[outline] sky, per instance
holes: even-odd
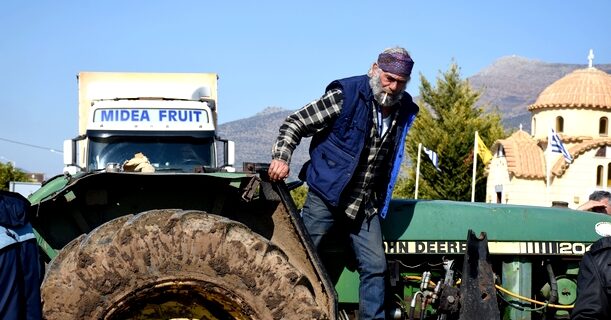
[[[43,1],[1,0],[0,8],[0,163],[12,162],[16,167],[29,172],[43,172],[47,179],[62,172],[63,162],[61,151],[64,140],[73,138],[78,134],[77,93],[76,75],[83,71],[134,72],[213,72],[219,74],[219,123],[225,123],[253,116],[269,106],[293,110],[321,96],[326,85],[332,80],[365,73],[381,51],[388,47],[401,46],[409,51],[416,64],[407,91],[417,96],[421,76],[432,82],[453,63],[459,65],[462,78],[472,76],[502,57],[514,55],[550,63],[587,64],[588,50],[594,49],[594,65],[611,63],[611,0],[560,1],[556,0],[470,1],[357,1],[310,0],[306,1],[229,1],[87,0]]]

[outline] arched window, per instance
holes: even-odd
[[[557,117],[556,118],[556,132],[560,133],[564,132],[564,122],[563,117],[559,116]]]
[[[595,154],[595,157],[606,157],[606,151],[607,147],[605,146],[601,147],[600,147]]]
[[[531,135],[533,135],[534,137],[536,130],[536,119],[534,116],[531,121]]]
[[[603,173],[603,167],[604,166],[600,165],[598,167],[597,165],[596,178],[596,184],[598,187],[602,187]]]
[[[494,155],[496,157],[500,158],[505,157],[505,153],[504,148],[502,144],[499,144],[499,145]]]
[[[610,162],[607,166],[607,183],[605,187],[607,187],[611,185],[611,164]]]
[[[602,135],[606,136],[608,133],[608,121],[607,117],[601,117],[599,121],[599,134]]]

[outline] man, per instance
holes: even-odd
[[[309,190],[302,212],[304,224],[314,244],[318,248],[322,238],[335,223],[349,230],[350,243],[355,255],[360,276],[359,301],[359,319],[384,319],[384,305],[386,262],[383,247],[379,217],[385,216],[403,156],[405,137],[419,109],[405,89],[410,79],[414,62],[405,49],[397,47],[384,50],[367,74],[333,81],[327,86],[325,94],[288,117],[279,129],[280,133],[273,147],[269,172],[270,180],[277,181],[289,176],[289,165],[292,153],[303,137],[313,136],[310,147],[310,160],[302,167],[299,177],[307,182]]]
[[[600,320],[611,319],[611,291],[608,290],[611,286],[611,237],[603,237],[593,244],[588,252],[585,253],[579,267],[579,271],[577,283],[577,297],[574,308],[571,313],[571,319],[575,320],[592,319],[598,319]]]
[[[578,210],[597,212],[602,213],[611,214],[611,207],[609,201],[611,198],[611,193],[607,191],[598,190],[600,191],[594,191],[589,197],[589,201],[585,203],[578,207]]]

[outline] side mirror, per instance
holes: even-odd
[[[76,145],[76,141],[72,140],[64,140],[63,145],[63,164],[66,166],[71,166],[75,165],[76,161],[76,151],[75,153]]]
[[[222,165],[219,165],[219,167],[228,172],[235,172],[235,143],[236,142],[224,139],[221,139],[217,137],[216,140],[223,143],[223,155],[224,157]]]
[[[80,136],[76,138],[68,140],[64,140],[63,145],[63,161],[64,167],[63,172],[70,174],[74,174],[77,172],[82,171],[82,169],[77,163],[77,141],[83,140],[85,136]]]

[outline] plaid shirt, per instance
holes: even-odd
[[[347,216],[354,219],[361,210],[368,216],[372,216],[378,212],[378,195],[374,192],[384,186],[376,186],[379,181],[375,177],[385,177],[390,169],[390,160],[388,156],[392,154],[393,143],[391,141],[396,129],[396,110],[392,115],[391,124],[383,136],[379,134],[381,117],[375,104],[371,104],[373,116],[371,120],[373,123],[371,131],[367,137],[356,169],[342,196],[339,207],[344,210]],[[290,163],[292,153],[303,137],[309,137],[332,125],[341,112],[343,94],[338,88],[327,92],[321,98],[310,103],[288,117],[279,129],[280,133],[272,149],[272,158]]]

